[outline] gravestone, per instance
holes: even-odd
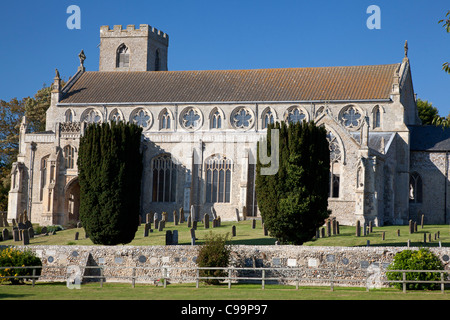
[[[78,240],[79,236],[79,232],[76,232],[75,235],[75,240]]]
[[[179,211],[180,211],[179,220],[180,223],[184,223],[185,221],[184,213],[184,209],[181,207]]]
[[[239,212],[238,208],[235,208],[236,217],[236,221],[239,222],[240,220]]]
[[[267,236],[268,234],[268,232],[265,226],[264,225],[263,223],[262,227],[264,236]]]
[[[22,244],[25,245],[29,245],[29,239],[28,230],[25,229],[21,229],[20,231],[22,240]]]
[[[167,222],[168,220],[168,213],[167,212],[163,212],[162,215],[162,220],[161,221]]]
[[[321,228],[321,238],[325,238],[325,228]]]
[[[20,229],[15,228],[14,227],[12,232],[13,234],[13,240],[16,242],[20,241],[19,230]]]
[[[2,232],[2,237],[4,241],[7,240],[9,240],[9,233],[8,229],[4,228]]]
[[[173,239],[173,235],[171,230],[167,230],[166,232],[165,243],[167,245],[172,245],[173,243],[172,244]]]
[[[204,227],[205,229],[209,229],[209,214],[206,213],[204,216]]]
[[[194,205],[191,205],[190,213],[191,221],[192,222],[196,220],[196,217]]]
[[[361,221],[357,220],[356,227],[356,236],[359,237],[360,237],[361,233],[361,229],[360,222]]]
[[[397,235],[399,238],[400,234],[400,229],[397,229]]]
[[[144,237],[147,237],[148,235],[151,224],[147,223],[146,223],[144,227]]]
[[[173,213],[173,217],[174,225],[178,225],[178,214],[176,210],[174,210]]]
[[[232,236],[235,237],[236,235],[236,227],[234,224],[232,227]]]
[[[149,212],[151,213],[147,213],[146,216],[146,223],[151,223],[151,222],[153,219],[153,212]]]
[[[412,234],[414,231],[413,227],[413,223],[412,220],[409,220],[409,234]]]
[[[423,230],[424,224],[424,216],[422,213],[421,220],[421,227]]]
[[[190,228],[192,227],[192,222],[191,224],[192,220],[190,214],[187,219],[187,227]]]
[[[29,237],[30,239],[34,238],[34,230],[31,226],[29,229],[28,227],[28,231]]]
[[[217,219],[217,214],[214,208],[215,207],[211,207],[211,211],[212,217],[213,219]]]
[[[371,220],[369,223],[369,232],[372,233],[373,231],[373,223]]]
[[[172,235],[172,244],[174,245],[178,245],[178,230],[173,230]]]
[[[191,245],[195,245],[195,239],[196,241],[195,235],[195,231],[192,227],[190,230],[191,240]]]
[[[165,227],[165,220],[163,220],[159,222],[159,226],[158,231],[163,231],[163,230]]]
[[[254,219],[252,219],[252,229],[255,229],[256,227],[256,220]]]
[[[157,217],[155,217],[154,220],[154,226],[155,230],[158,230],[159,228],[159,221]]]
[[[47,226],[46,228],[45,226],[41,228],[41,234],[47,234],[48,233]]]
[[[385,231],[383,231],[382,234],[382,240],[385,240]]]
[[[192,228],[195,230],[197,230],[197,225],[198,223],[195,219],[192,223]]]

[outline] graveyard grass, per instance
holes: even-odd
[[[392,226],[374,227],[373,232],[365,236],[355,237],[355,227],[351,226],[340,226],[340,231],[339,235],[333,235],[329,237],[321,238],[304,243],[303,246],[345,246],[349,247],[360,246],[366,246],[369,240],[371,246],[405,246],[410,239],[412,247],[426,247],[431,246],[438,247],[440,241],[442,246],[450,247],[450,225],[431,225],[417,226],[417,232],[409,235],[409,227],[407,226]],[[246,220],[237,222],[222,222],[221,226],[213,229],[211,223],[209,229],[205,229],[200,221],[196,231],[197,245],[203,244],[209,232],[224,234],[229,233],[231,245],[274,245],[276,239],[269,236],[264,236],[261,221],[257,220],[255,229],[252,228],[252,222],[250,218]],[[144,237],[144,224],[140,225],[133,241],[127,245],[137,246],[158,245],[165,245],[165,231],[170,230],[178,230],[179,236],[179,245],[191,245],[190,232],[186,222],[175,226],[173,222],[168,222],[163,231],[154,230],[146,237]],[[38,235],[30,240],[30,245],[94,245],[90,239],[85,237],[85,232],[83,228],[75,228],[58,231],[55,235]],[[13,240],[1,241],[0,245],[21,245],[21,242],[14,242]],[[231,237],[232,225],[236,227],[236,237]],[[434,241],[434,236],[439,230],[440,234],[440,238]],[[427,242],[423,244],[424,234],[427,233]],[[75,233],[79,231],[79,240],[75,240]],[[383,231],[385,234],[385,240],[381,239]],[[431,242],[428,241],[428,234],[431,234]],[[397,235],[397,230],[400,230],[400,236]]]

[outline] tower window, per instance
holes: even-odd
[[[116,67],[119,68],[125,68],[129,67],[129,50],[127,46],[123,44],[118,48],[117,53],[117,60]]]

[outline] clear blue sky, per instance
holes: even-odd
[[[85,65],[88,70],[98,70],[99,50],[99,30],[102,25],[148,24],[169,34],[169,70],[240,69],[388,64],[401,62],[404,54],[403,45],[408,40],[414,87],[419,98],[432,102],[439,110],[441,116],[447,116],[450,111],[450,75],[442,71],[442,63],[450,60],[450,36],[438,22],[450,8],[450,0],[397,0],[393,1],[377,0],[326,0],[311,1],[289,0],[214,0],[104,1],[95,0],[85,1],[48,0],[44,1],[2,1],[0,5],[0,99],[9,101],[13,97],[21,98],[32,95],[45,84],[49,85],[54,77],[54,71],[57,67],[65,80],[75,73],[79,62],[77,55],[83,48],[87,58]],[[81,30],[69,30],[65,24],[70,15],[66,13],[67,7],[74,4],[81,8]],[[372,15],[365,12],[371,4],[381,7],[381,29],[368,30],[365,21]]]

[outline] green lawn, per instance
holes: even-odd
[[[425,225],[423,229],[418,225],[418,233],[409,234],[409,230],[408,226],[394,226],[374,227],[372,233],[366,236],[355,237],[355,227],[347,226],[340,226],[340,233],[341,234],[310,241],[304,244],[308,246],[366,246],[369,239],[371,246],[406,246],[408,239],[411,240],[411,246],[438,246],[440,240],[442,246],[450,246],[450,226],[446,225]],[[205,229],[202,223],[199,222],[196,234],[197,239],[196,244],[202,244],[209,232],[219,233],[224,234],[229,233],[231,237],[231,227],[236,226],[237,233],[236,237],[231,238],[231,244],[264,245],[274,245],[275,239],[268,236],[264,236],[260,220],[256,220],[256,228],[252,230],[252,225],[251,220],[237,222],[222,222],[222,227]],[[163,233],[155,230],[146,237],[143,236],[144,230],[144,225],[140,226],[133,241],[128,245],[165,245],[165,230],[178,230],[179,234],[179,244],[190,245],[190,233],[186,223],[175,226],[172,222],[168,222]],[[42,236],[37,236],[30,240],[30,245],[94,245],[90,239],[86,239],[84,229],[79,229],[75,228],[56,232],[56,235]],[[423,243],[423,233],[432,234],[432,242]],[[22,243],[10,240],[0,242],[1,245],[19,245]],[[440,238],[434,241],[434,234],[440,231]],[[79,231],[79,240],[75,241],[75,233]],[[385,240],[382,240],[382,232],[385,231]],[[400,236],[396,236],[398,228],[400,231]]]
[[[333,292],[329,287],[300,287],[297,291],[295,286],[271,285],[266,285],[264,291],[258,284],[246,284],[232,285],[230,290],[226,285],[211,286],[201,285],[197,289],[194,284],[170,284],[166,288],[143,284],[138,284],[133,288],[130,284],[106,283],[101,288],[98,283],[92,284],[82,284],[80,289],[69,289],[65,283],[37,283],[33,288],[31,284],[19,285],[0,285],[0,299],[5,300],[109,300],[231,300],[411,300],[415,299],[424,300],[450,300],[450,295],[448,291],[443,294],[439,291],[410,291],[403,293],[399,290],[389,288],[366,291],[366,288],[357,288],[335,287]]]

